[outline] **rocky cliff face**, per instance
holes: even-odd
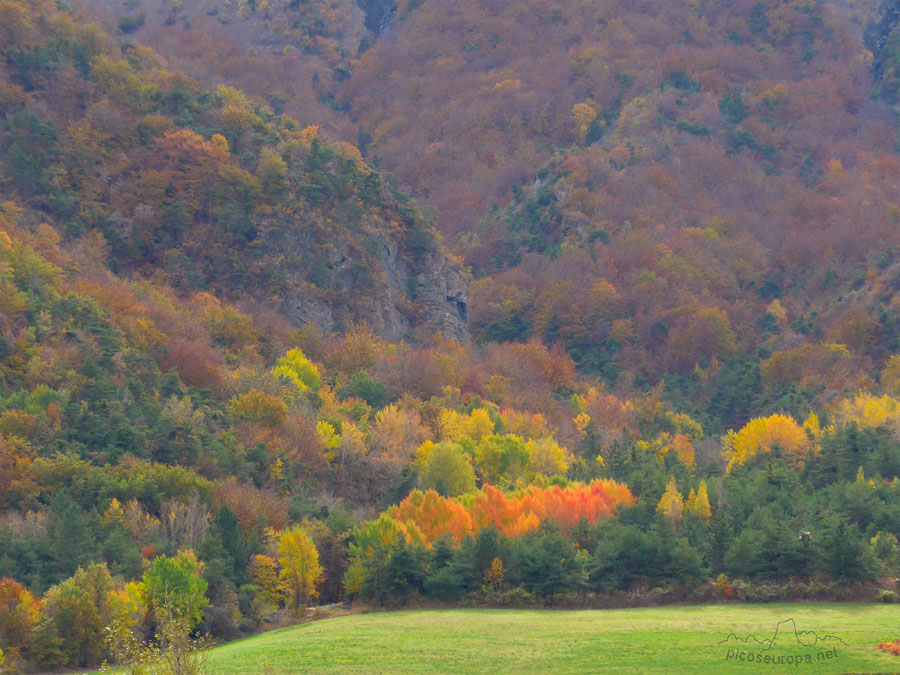
[[[468,282],[461,270],[440,251],[430,252],[424,260],[414,264],[400,249],[394,239],[382,234],[377,239],[377,253],[374,257],[362,256],[347,246],[333,249],[326,264],[329,273],[326,281],[317,285],[309,282],[308,263],[304,263],[304,247],[300,241],[274,243],[294,262],[286,266],[286,281],[280,309],[298,327],[311,324],[326,332],[344,329],[351,322],[364,321],[383,337],[393,340],[408,338],[417,328],[439,331],[447,337],[461,341],[468,339]],[[368,249],[374,248],[371,239]]]
[[[438,331],[455,340],[468,339],[468,284],[463,274],[444,254],[416,209],[380,182],[345,164],[334,152],[318,155],[314,166],[295,167],[291,188],[302,192],[315,184],[318,196],[307,199],[308,209],[275,216],[271,207],[252,214],[254,236],[232,251],[249,272],[235,281],[223,281],[218,273],[204,279],[224,293],[271,303],[274,298],[281,312],[298,327],[312,324],[324,331],[340,331],[353,322],[365,321],[382,336],[394,340],[412,337],[418,331]],[[349,73],[357,53],[390,26],[398,11],[395,0],[261,0],[177,2],[170,0],[71,0],[76,7],[86,9],[120,39],[147,44],[199,79],[213,85],[223,82],[242,89],[277,113],[293,114],[300,127],[317,124],[334,130],[333,120],[341,116],[332,94]],[[241,157],[242,168],[254,173],[257,160]]]
[[[458,268],[445,258],[436,256],[430,262],[425,271],[417,276],[415,280],[418,288],[425,314],[427,324],[440,330],[444,335],[459,340],[468,339],[468,303],[467,282]]]

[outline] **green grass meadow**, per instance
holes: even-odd
[[[422,610],[374,613],[344,616],[274,631],[216,648],[209,653],[209,672],[226,674],[331,672],[530,673],[588,672],[595,673],[887,673],[900,672],[900,658],[877,651],[877,643],[900,637],[900,606],[841,604],[773,604],[763,605],[672,607],[641,609],[561,611],[537,610]],[[778,622],[793,618],[798,630],[839,637],[845,645],[830,637],[816,646],[799,646],[792,632],[785,631],[769,651],[733,640],[727,645],[717,645],[732,633],[742,638],[754,633],[760,640],[771,637]],[[753,663],[736,659],[739,651],[754,658]],[[814,641],[812,634],[803,634],[805,645]]]

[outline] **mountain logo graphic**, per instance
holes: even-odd
[[[759,646],[763,652],[771,649],[777,644],[782,647],[814,647],[818,646],[827,647],[839,645],[847,646],[845,642],[838,636],[827,634],[820,636],[816,631],[799,631],[793,617],[778,622],[771,637],[760,639],[754,634],[749,634],[742,636],[732,633],[716,644],[721,646],[739,643],[745,646]]]

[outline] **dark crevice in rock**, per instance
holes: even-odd
[[[468,317],[468,312],[467,303],[460,293],[455,295],[446,297],[447,302],[454,306],[460,321],[466,324]]]

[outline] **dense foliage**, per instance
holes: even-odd
[[[234,3],[208,20],[240,33],[258,16],[269,45],[301,43],[313,66],[332,74],[314,81],[319,101],[303,124],[234,88],[191,80],[139,42],[116,41],[59,2],[0,0],[0,651],[9,670],[90,668],[154,637],[157,653],[178,629],[228,640],[301,613],[308,604],[356,600],[393,605],[422,598],[475,603],[616,602],[622,597],[746,599],[895,596],[886,588],[900,571],[900,349],[897,290],[896,120],[891,109],[895,26],[869,7],[807,2],[509,4],[458,3]],[[158,40],[175,29],[214,38],[170,2],[171,29],[135,6],[116,20],[116,34]],[[447,280],[454,264],[432,221],[472,273],[471,302]],[[371,168],[343,134],[435,208],[433,221],[389,176]],[[875,55],[862,37],[866,21],[890,38]],[[258,66],[292,55],[246,54]],[[192,72],[214,79],[208,56]],[[464,340],[469,316],[475,342]]]
[[[324,141],[315,125],[305,127],[223,84],[213,91],[170,69],[150,49],[129,43],[115,44],[92,25],[80,25],[52,2],[19,3],[8,0],[4,20],[7,33],[0,50],[5,66],[0,75],[0,96],[2,168],[9,189],[24,204],[39,210],[71,239],[102,234],[110,269],[120,274],[156,276],[181,291],[207,290],[267,308],[299,323],[311,321],[326,329],[365,319],[380,332],[400,337],[432,317],[419,299],[433,284],[429,269],[446,264],[431,226],[391,181],[365,166],[355,146]]]

